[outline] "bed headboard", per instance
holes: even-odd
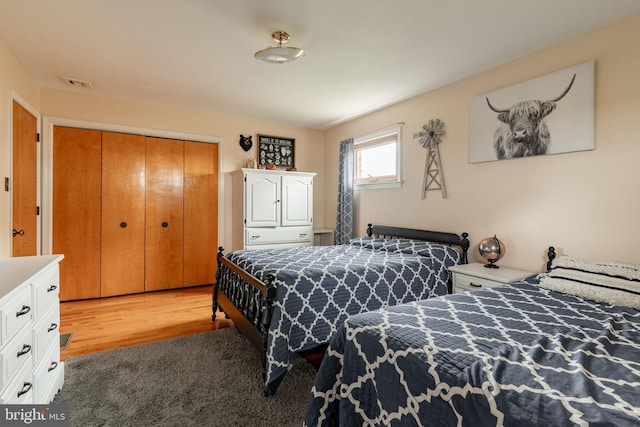
[[[369,237],[394,238],[403,238],[427,241],[431,242],[444,244],[452,246],[458,246],[461,251],[463,265],[468,263],[468,251],[470,244],[468,237],[468,233],[464,232],[460,237],[457,233],[442,232],[404,228],[391,226],[383,226],[368,224],[367,233]]]

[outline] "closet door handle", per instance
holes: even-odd
[[[169,222],[164,221],[166,222],[162,222],[162,224],[161,224],[163,228],[167,228],[169,224],[167,223]]]
[[[124,221],[120,223],[120,227],[122,228],[126,228],[128,224],[126,223],[128,222],[124,222]]]

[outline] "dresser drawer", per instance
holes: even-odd
[[[47,404],[52,400],[58,390],[62,385],[60,381],[63,380],[64,372],[64,364],[60,362],[59,339],[59,335],[50,345],[34,372],[34,376],[33,380],[35,388],[35,402],[42,404]]]
[[[21,405],[34,403],[34,389],[32,368],[31,364],[25,364],[17,373],[13,379],[3,391],[0,397],[0,404],[21,404]]]
[[[31,290],[31,286],[24,286],[20,291],[0,306],[0,325],[2,326],[0,334],[0,348],[2,348],[23,326],[31,321],[33,313],[33,308]]]
[[[57,337],[59,341],[59,325],[60,309],[59,304],[53,304],[49,309],[36,323],[33,330],[34,354],[34,361],[37,365],[43,355],[45,350],[49,347],[51,342]]]
[[[498,286],[504,284],[497,282],[482,278],[461,274],[454,274],[454,290],[457,294],[457,292],[471,291],[485,288],[490,288]]]
[[[265,228],[247,228],[245,232],[245,246],[254,245],[285,243],[311,243],[314,236],[312,227],[304,226],[306,227],[287,227]]]
[[[39,318],[48,308],[54,301],[58,303],[59,287],[59,267],[57,263],[47,269],[32,282],[34,301],[34,319]]]
[[[4,388],[11,380],[11,379],[20,368],[27,364],[32,368],[33,343],[32,338],[31,328],[25,328],[4,347],[0,353],[0,366],[2,367],[0,375],[0,390]]]

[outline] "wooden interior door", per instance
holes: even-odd
[[[53,216],[52,247],[53,253],[61,253],[66,256],[60,264],[60,299],[63,301],[101,297],[100,276],[101,250],[101,131],[55,126],[53,133]]]
[[[38,255],[37,247],[38,243],[37,228],[38,213],[37,198],[37,143],[38,139],[37,118],[28,111],[14,99],[12,109],[13,118],[12,169],[13,182],[12,187],[12,257]]]
[[[193,286],[214,283],[217,269],[216,257],[218,244],[218,144],[185,142],[184,219],[184,286]]]
[[[145,210],[145,136],[108,132],[102,132],[102,210],[101,233],[101,296],[110,296],[144,292]]]
[[[183,261],[183,199],[184,161],[184,141],[146,137],[146,221],[145,290],[149,291],[176,288],[182,287],[184,282]]]

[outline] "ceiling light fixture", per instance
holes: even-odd
[[[255,58],[265,62],[276,63],[282,63],[294,61],[304,55],[304,50],[296,47],[286,47],[282,45],[287,43],[290,37],[288,33],[281,31],[272,32],[272,39],[278,43],[278,47],[268,47],[255,53]]]

